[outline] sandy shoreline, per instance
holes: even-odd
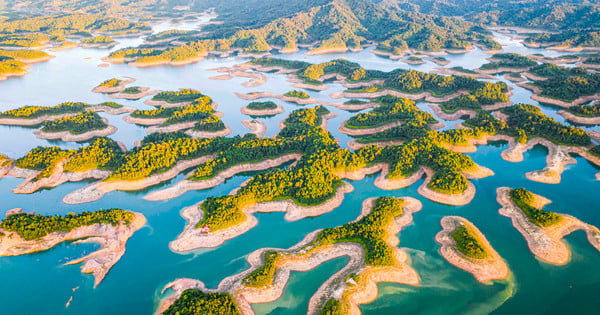
[[[3,231],[8,235],[0,238],[0,256],[17,256],[47,250],[65,241],[78,240],[74,243],[95,242],[101,244],[101,249],[83,257],[70,261],[65,265],[84,263],[81,267],[82,272],[93,274],[96,286],[102,281],[113,265],[117,263],[125,252],[125,246],[128,240],[134,233],[145,225],[146,219],[142,214],[133,212],[134,216],[134,220],[128,225],[124,224],[113,226],[109,224],[96,224],[89,226],[84,226],[76,228],[69,232],[56,232],[45,236],[38,240],[26,241],[13,232],[9,232]]]
[[[256,100],[262,98],[275,98],[279,99],[283,101],[295,103],[300,105],[304,105],[315,104],[336,106],[336,103],[326,102],[315,99],[311,97],[304,99],[296,97],[292,97],[286,96],[282,94],[276,94],[269,92],[264,92],[244,93],[234,92],[235,95],[245,100],[251,101]]]
[[[464,218],[456,216],[446,216],[441,219],[441,225],[443,229],[435,236],[435,240],[442,245],[440,249],[440,254],[451,264],[472,274],[479,282],[486,282],[494,280],[502,280],[507,278],[509,274],[508,266],[490,244],[483,234],[470,222]],[[477,259],[469,257],[460,252],[456,246],[456,242],[452,236],[453,232],[463,225],[475,234],[488,254],[488,257],[481,259]]]
[[[232,133],[232,130],[228,127],[230,126],[225,126],[225,129],[217,131],[200,131],[191,129],[186,131],[185,132],[185,133],[193,138],[207,138],[224,137]]]
[[[250,109],[245,106],[240,109],[241,113],[245,115],[260,117],[261,116],[271,116],[276,115],[282,113],[286,112],[285,111],[282,106],[278,105],[277,106],[277,107],[273,109],[255,110]]]
[[[159,93],[161,91],[152,90],[151,92],[149,87],[140,87],[140,93],[137,93],[133,94],[120,92],[108,94],[109,97],[116,99],[118,99],[137,100],[150,95],[154,95]]]
[[[265,133],[267,128],[264,122],[263,122],[259,120],[242,120],[242,124],[246,127],[251,130],[251,133],[254,133],[258,138],[263,137]]]
[[[168,170],[164,172],[152,175],[144,179],[129,181],[119,180],[104,182],[96,182],[74,191],[68,194],[62,199],[65,204],[80,204],[95,201],[101,199],[106,193],[117,190],[124,191],[132,191],[141,190],[151,186],[153,186],[172,179],[185,170],[199,165],[215,157],[215,155],[213,154],[190,160],[181,160]]]
[[[97,93],[107,93],[105,94],[113,93],[117,93],[122,91],[126,88],[126,84],[127,85],[135,81],[136,81],[136,79],[129,77],[125,77],[125,80],[121,80],[117,86],[113,87],[103,87],[97,86],[92,89],[92,92]]]
[[[53,140],[58,140],[66,142],[80,142],[87,141],[94,138],[99,137],[105,137],[115,133],[117,131],[117,127],[110,125],[106,126],[108,127],[98,130],[93,130],[79,134],[73,134],[69,131],[55,132],[45,132],[40,129],[32,132],[40,139]],[[106,123],[104,124],[108,124],[108,120],[101,118]]]
[[[576,115],[568,111],[564,110],[561,110],[557,112],[557,113],[567,120],[578,124],[591,125],[600,125],[600,117],[585,117]]]
[[[346,126],[348,120],[343,121],[338,129],[340,132],[352,136],[359,136],[375,134],[401,125],[407,122],[405,120],[400,120],[382,125],[376,127],[368,128],[350,128]],[[439,129],[444,127],[444,124],[439,122],[434,124],[429,124],[431,129]]]
[[[188,221],[183,231],[174,241],[170,242],[169,247],[173,252],[184,252],[200,248],[210,248],[219,246],[227,240],[234,238],[247,232],[258,224],[258,220],[252,213],[286,212],[284,218],[288,221],[296,221],[308,217],[317,216],[329,212],[338,207],[342,203],[345,194],[351,192],[353,189],[352,185],[345,183],[337,189],[333,197],[318,205],[312,206],[299,206],[290,199],[262,202],[258,202],[244,207],[242,210],[246,217],[245,221],[232,227],[205,234],[201,233],[196,227],[197,223],[201,221],[204,215],[204,211],[200,208],[203,201],[193,206],[185,208],[181,211],[181,215]]]
[[[402,214],[386,227],[386,235],[385,242],[394,249],[394,265],[387,267],[376,267],[364,265],[365,253],[363,246],[357,243],[340,243],[312,248],[307,248],[316,238],[320,229],[307,235],[302,241],[286,250],[270,248],[264,248],[253,252],[246,258],[251,267],[241,273],[226,278],[221,282],[216,290],[206,290],[201,282],[190,279],[179,279],[169,284],[165,288],[174,287],[175,293],[162,301],[159,312],[167,309],[181,294],[186,288],[193,288],[202,290],[206,292],[227,292],[232,294],[242,314],[254,314],[250,304],[271,302],[280,298],[289,280],[291,271],[308,271],[331,259],[346,256],[350,258],[349,263],[320,286],[309,302],[308,314],[319,314],[326,301],[332,298],[339,299],[345,296],[344,306],[348,308],[347,313],[352,314],[360,313],[358,305],[370,302],[378,296],[377,282],[386,282],[402,283],[410,285],[416,285],[420,282],[416,271],[407,264],[408,256],[405,252],[397,248],[399,241],[396,235],[402,228],[412,222],[412,214],[421,210],[422,204],[417,200],[406,196]],[[277,266],[272,284],[268,287],[258,288],[245,286],[242,281],[246,276],[264,264],[264,252],[276,250],[284,256],[277,261]],[[370,198],[364,201],[361,215],[357,220],[370,212],[375,198]],[[356,274],[359,281],[352,284],[345,280],[350,274]]]
[[[526,241],[531,252],[540,260],[550,264],[563,265],[569,262],[570,258],[570,252],[568,246],[561,240],[567,235],[578,230],[583,230],[586,234],[588,240],[593,247],[600,251],[600,230],[593,226],[585,223],[574,217],[564,214],[559,214],[563,217],[561,221],[549,227],[541,227],[531,222],[523,212],[512,200],[509,195],[510,188],[506,187],[501,187],[497,189],[497,201],[502,207],[499,211],[500,214],[511,219],[513,226],[522,234]],[[545,202],[540,202],[537,206],[541,207],[550,201],[542,197]]]
[[[583,96],[570,102],[560,100],[547,97],[541,96],[542,90],[538,87],[532,84],[522,82],[524,83],[517,83],[518,86],[528,89],[534,93],[530,98],[541,103],[555,105],[560,107],[567,108],[578,105],[585,104],[591,101],[595,100],[600,99],[600,93],[592,95]]]
[[[291,161],[300,159],[302,155],[297,153],[291,153],[272,159],[266,159],[262,161],[253,163],[246,163],[233,166],[216,174],[215,176],[205,180],[193,181],[188,179],[193,173],[188,174],[185,179],[178,182],[172,186],[161,190],[151,192],[144,197],[145,200],[155,201],[172,199],[180,196],[191,190],[202,190],[211,188],[222,184],[225,180],[234,176],[240,173],[264,170],[279,166],[283,164]]]

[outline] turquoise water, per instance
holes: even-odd
[[[248,268],[245,258],[252,251],[265,247],[288,248],[316,229],[336,226],[357,218],[363,199],[375,196],[411,196],[423,201],[423,210],[414,216],[414,223],[400,232],[400,247],[406,250],[421,279],[419,287],[381,283],[378,300],[360,307],[364,314],[433,313],[544,313],[587,313],[598,309],[600,303],[593,294],[600,289],[600,254],[588,244],[583,233],[577,232],[566,238],[572,253],[572,261],[566,266],[553,266],[537,261],[529,251],[523,238],[512,226],[509,219],[499,215],[495,191],[500,186],[523,187],[554,200],[549,209],[571,214],[590,224],[600,226],[600,199],[597,195],[600,185],[593,177],[598,170],[580,157],[576,165],[568,166],[559,185],[540,184],[525,179],[524,173],[545,167],[546,148],[537,147],[526,153],[524,162],[512,163],[501,160],[500,153],[507,145],[498,143],[481,147],[470,156],[478,163],[492,169],[497,175],[473,181],[478,191],[472,203],[461,207],[446,206],[431,202],[415,193],[422,180],[410,187],[393,191],[383,191],[373,185],[375,175],[352,183],[356,190],[347,195],[341,206],[327,214],[294,222],[285,222],[283,213],[257,214],[259,223],[257,227],[215,249],[204,249],[185,254],[175,254],[168,249],[168,243],[181,232],[185,223],[178,211],[207,197],[226,194],[252,175],[247,173],[237,176],[210,190],[190,192],[178,198],[163,202],[149,202],[140,198],[148,191],[135,193],[113,192],[96,202],[73,206],[65,205],[60,201],[64,195],[87,184],[71,183],[30,195],[15,195],[10,191],[23,180],[9,177],[0,180],[2,212],[17,207],[43,214],[61,214],[116,207],[142,212],[148,219],[147,226],[135,233],[128,243],[126,253],[97,288],[93,288],[93,277],[81,273],[78,266],[62,266],[71,259],[77,258],[98,248],[95,244],[62,244],[48,251],[25,256],[0,258],[0,300],[3,314],[96,314],[117,313],[148,314],[154,311],[161,297],[160,291],[165,284],[179,277],[197,278],[213,289],[224,278]],[[67,100],[94,103],[112,100],[104,95],[91,93],[93,87],[104,80],[116,76],[131,76],[139,80],[134,84],[163,90],[187,87],[198,89],[213,97],[225,114],[223,120],[237,135],[249,132],[239,121],[249,118],[238,111],[246,102],[234,96],[232,92],[268,91],[282,93],[292,89],[282,76],[270,74],[267,84],[253,88],[242,87],[243,77],[227,81],[208,80],[219,73],[207,69],[240,63],[247,59],[209,59],[184,67],[161,67],[142,69],[121,65],[99,68],[100,58],[108,53],[103,50],[76,49],[54,53],[57,57],[48,62],[34,65],[27,76],[0,82],[0,111],[25,105],[54,105]],[[511,279],[491,284],[480,284],[469,274],[450,265],[439,255],[434,236],[441,228],[439,222],[445,215],[459,215],[468,218],[481,230],[512,270]],[[348,259],[340,258],[328,262],[309,272],[294,272],[282,298],[275,302],[253,306],[257,314],[305,314],[309,298],[327,278],[343,267]],[[29,128],[0,126],[0,151],[16,158],[37,145],[56,145],[70,149],[83,144],[45,141],[35,138]],[[361,63],[366,68],[389,70],[399,67],[427,71],[436,66],[431,63],[415,67],[364,52],[319,56],[305,56],[301,52],[283,57],[319,62],[342,57]],[[143,128],[123,123],[122,116],[102,115],[120,130],[111,137],[132,147],[134,141],[146,135]],[[479,67],[488,55],[476,50],[468,54],[449,56],[450,66]],[[286,113],[262,119],[267,125],[267,137],[278,132],[277,125],[288,112],[301,106],[274,100],[285,108]],[[354,114],[330,107],[338,116],[330,121],[328,129],[345,145],[350,138],[336,131],[341,122]],[[511,84],[515,93],[512,101],[532,103],[529,92]],[[307,91],[311,96],[330,102],[329,94],[343,87],[330,83],[330,89],[322,92]],[[554,53],[541,50],[530,50],[504,39],[507,51]],[[148,108],[142,101],[118,101],[137,108]],[[127,39],[121,45],[137,45],[142,39]],[[182,179],[182,174],[172,181],[150,189],[160,189]],[[195,29],[199,24],[189,23],[176,26],[185,29]],[[556,117],[555,108],[543,107],[545,113]],[[162,31],[171,27],[167,22],[154,27]],[[64,307],[72,295],[73,299],[68,308]],[[418,105],[425,110],[429,109],[424,103]]]

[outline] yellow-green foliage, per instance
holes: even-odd
[[[3,230],[11,232],[16,232],[18,235],[26,240],[35,240],[55,232],[67,232],[82,226],[88,226],[96,224],[109,224],[113,226],[130,223],[134,218],[133,213],[120,209],[101,210],[91,212],[84,212],[77,214],[70,213],[64,216],[57,215],[53,216],[49,216],[29,214],[17,214],[9,216],[0,222],[0,226]]]
[[[64,171],[77,172],[83,172],[95,169],[112,169],[117,166],[123,153],[118,145],[114,140],[104,137],[96,139],[91,145],[84,147],[65,164]]]
[[[104,81],[98,86],[101,87],[115,87],[119,85],[122,81],[122,80],[116,78],[112,78]]]
[[[477,259],[483,259],[489,256],[489,254],[484,247],[481,241],[475,233],[475,232],[463,225],[451,234],[454,240],[455,240],[457,249],[466,256]]]

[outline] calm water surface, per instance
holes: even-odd
[[[160,290],[167,283],[181,276],[199,279],[212,289],[224,278],[248,268],[245,258],[252,251],[265,247],[289,248],[315,229],[337,226],[357,218],[363,199],[380,196],[411,196],[423,201],[423,210],[414,216],[414,223],[400,232],[400,246],[409,253],[411,264],[421,276],[421,284],[417,287],[380,283],[378,300],[360,307],[364,314],[425,313],[535,313],[588,313],[599,310],[600,302],[592,294],[600,289],[600,254],[588,244],[582,231],[565,238],[572,251],[572,261],[565,266],[553,266],[537,261],[529,251],[523,238],[512,226],[509,219],[499,215],[495,191],[500,186],[523,187],[554,200],[549,209],[573,215],[588,223],[600,226],[599,182],[593,179],[598,169],[579,157],[576,165],[568,165],[560,185],[539,184],[525,179],[524,173],[545,167],[546,148],[537,147],[526,153],[524,162],[512,163],[502,160],[499,153],[508,147],[503,143],[483,146],[470,156],[478,163],[492,169],[497,175],[474,181],[478,193],[470,205],[457,207],[435,204],[415,192],[422,181],[408,188],[384,192],[373,185],[375,175],[352,183],[355,188],[338,208],[322,216],[293,222],[284,221],[283,213],[257,214],[259,223],[257,227],[215,249],[204,249],[185,254],[175,254],[167,246],[182,230],[185,223],[178,211],[208,197],[226,194],[253,174],[241,174],[212,189],[191,192],[170,201],[149,202],[140,198],[150,190],[163,188],[183,178],[179,176],[171,182],[137,193],[113,192],[96,202],[73,206],[62,204],[61,197],[87,183],[70,183],[29,195],[16,195],[11,192],[22,180],[9,177],[0,180],[2,211],[17,207],[43,214],[62,214],[116,207],[142,212],[148,219],[147,226],[135,233],[128,243],[126,253],[97,288],[93,288],[93,277],[81,273],[78,266],[62,266],[66,262],[99,248],[94,244],[61,244],[50,250],[32,255],[0,258],[0,300],[3,314],[148,314],[154,311],[161,297]],[[235,135],[249,132],[239,121],[249,118],[238,110],[248,103],[234,96],[233,92],[269,91],[280,94],[292,89],[284,76],[268,74],[268,83],[254,88],[242,88],[243,77],[227,81],[208,80],[218,72],[209,69],[234,65],[247,60],[234,58],[210,59],[183,67],[158,67],[143,69],[117,64],[104,68],[97,66],[108,51],[76,48],[68,51],[53,53],[57,57],[47,62],[34,65],[27,76],[0,82],[0,111],[27,105],[55,105],[66,100],[99,103],[113,99],[89,91],[107,78],[129,76],[138,79],[134,84],[160,90],[192,88],[205,92],[220,105],[218,110],[226,114],[223,119]],[[434,236],[441,228],[439,222],[445,215],[459,215],[468,218],[484,233],[494,247],[507,262],[512,272],[510,279],[492,284],[480,284],[469,274],[452,266],[441,257]],[[293,272],[282,298],[275,302],[253,306],[257,314],[305,314],[310,297],[324,281],[347,263],[347,258],[339,258],[326,263],[309,272]],[[36,146],[58,145],[64,148],[75,148],[85,144],[46,141],[35,138],[30,128],[0,126],[0,151],[15,159]],[[369,69],[391,70],[401,68],[429,71],[438,66],[430,62],[418,67],[375,56],[367,50],[361,52],[307,57],[302,51],[281,58],[321,62],[343,57],[356,62]],[[132,148],[134,141],[145,136],[144,128],[124,123],[121,116],[100,114],[120,129],[112,137]],[[477,49],[467,54],[448,56],[450,67],[457,66],[473,69],[486,62],[487,55]],[[497,34],[506,51],[524,54],[535,53],[556,56],[556,52],[527,48],[503,35]],[[263,119],[267,126],[267,137],[278,132],[277,124],[291,111],[301,106],[274,100],[285,108],[286,113]],[[329,121],[328,129],[345,145],[351,138],[336,131],[341,122],[354,114],[330,107],[339,116]],[[513,89],[512,101],[534,104],[530,92],[507,82]],[[154,26],[156,32],[168,29],[197,29],[205,20],[173,26],[166,22]],[[337,84],[329,84],[330,89],[322,92],[307,91],[311,96],[326,101],[334,101],[327,95],[344,88]],[[123,39],[117,48],[141,44],[143,39]],[[146,109],[143,100],[118,102],[126,105]],[[562,122],[553,107],[542,107],[544,113]],[[418,103],[419,108],[430,111],[426,103]],[[68,309],[64,306],[72,295],[73,299]],[[450,129],[457,122],[445,122]]]

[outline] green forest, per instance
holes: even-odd
[[[82,112],[74,116],[69,116],[51,121],[45,121],[41,130],[45,132],[57,132],[68,131],[72,134],[80,134],[94,130],[97,130],[107,128],[108,126],[96,112],[92,111],[88,111]]]
[[[192,289],[188,289],[183,292],[180,298],[179,298],[162,314],[169,315],[193,315],[197,314],[212,315],[242,315],[231,294],[227,293],[205,293],[200,290]]]
[[[484,247],[481,241],[475,233],[475,232],[468,228],[464,225],[462,225],[454,231],[451,235],[454,240],[455,240],[457,249],[463,254],[469,257],[477,259],[483,259],[489,256],[489,254]]]
[[[26,240],[35,240],[55,232],[69,232],[76,228],[83,226],[88,226],[96,224],[109,224],[113,226],[130,223],[134,217],[133,213],[120,209],[114,209],[102,210],[91,212],[86,211],[77,214],[71,213],[63,216],[59,215],[50,216],[30,214],[25,213],[12,215],[7,217],[0,222],[0,227],[6,232],[15,232],[21,237]]]
[[[562,216],[556,213],[533,207],[532,204],[535,198],[533,194],[523,188],[517,189],[512,189],[509,194],[512,200],[525,214],[530,221],[535,224],[541,227],[548,227],[558,223],[562,220]]]

